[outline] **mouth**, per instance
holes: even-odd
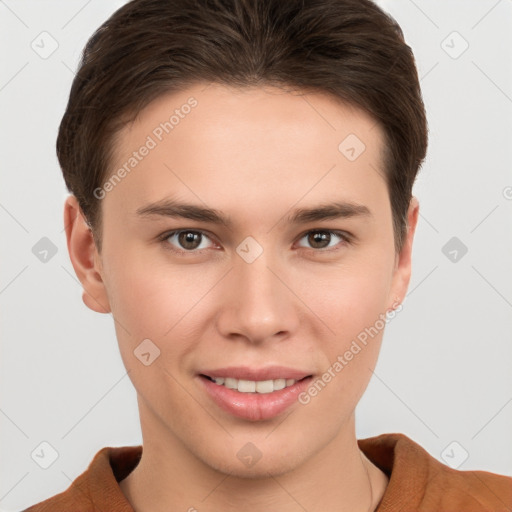
[[[201,374],[199,375],[218,385],[243,393],[254,393],[267,394],[287,388],[312,376],[310,375],[306,376],[298,380],[290,378],[282,378],[266,380],[253,380],[239,379],[232,377],[211,377],[207,375]]]
[[[308,387],[313,379],[313,374],[284,368],[273,367],[265,370],[252,370],[245,368],[231,368],[201,372],[197,376],[205,393],[221,410],[239,418],[252,421],[268,420],[278,416],[298,401],[298,395]]]

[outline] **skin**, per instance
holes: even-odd
[[[119,168],[169,114],[193,96],[199,103],[136,167],[102,199],[103,247],[99,255],[74,195],[67,198],[64,217],[70,258],[83,287],[83,302],[94,311],[113,314],[121,356],[137,392],[144,448],[141,462],[119,485],[136,511],[200,510],[373,511],[385,491],[388,477],[360,453],[356,442],[354,411],[373,373],[382,340],[383,329],[306,406],[297,402],[275,418],[263,421],[239,419],[220,409],[204,392],[196,374],[202,368],[281,365],[304,370],[318,378],[348,349],[356,336],[404,298],[410,280],[412,243],[418,216],[419,204],[413,197],[408,212],[409,230],[401,253],[395,253],[390,202],[380,163],[384,137],[380,126],[365,113],[320,93],[300,94],[269,87],[235,89],[216,84],[197,84],[184,91],[159,97],[118,135],[113,170]],[[168,197],[221,211],[233,221],[231,228],[202,221],[164,217],[138,218],[137,208]],[[315,206],[332,201],[348,201],[365,205],[372,214],[292,225],[286,220],[294,208]],[[177,229],[203,230],[200,252],[184,254],[177,237],[160,240],[158,236]],[[367,147],[357,159],[351,162],[338,149],[339,143],[353,132]],[[162,351],[150,366],[145,366],[132,353],[143,339],[150,339]],[[241,258],[235,248],[250,235],[264,251],[252,264]],[[306,234],[326,229],[351,233],[351,243],[332,234],[326,251]],[[251,468],[241,463],[236,453],[250,441],[263,455]]]

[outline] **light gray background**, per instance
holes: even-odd
[[[415,243],[412,281],[402,312],[388,325],[377,369],[358,410],[358,438],[389,432],[404,432],[438,458],[464,469],[479,469],[512,475],[512,270],[512,0],[415,0],[380,0],[380,4],[398,20],[416,56],[430,127],[429,153],[415,187],[421,213]],[[6,511],[18,510],[64,490],[87,466],[100,447],[141,443],[135,394],[120,359],[111,316],[91,312],[81,301],[81,288],[75,276],[67,253],[62,217],[66,191],[55,155],[55,140],[81,50],[91,33],[124,1],[56,1],[0,0],[0,79],[1,161],[0,218],[1,234],[0,301],[2,344],[0,376],[2,388],[0,415],[1,441],[0,509]],[[58,451],[58,458],[46,471],[30,455],[45,440]],[[58,252],[43,263],[31,251],[42,237],[50,238]],[[452,248],[441,250],[455,236],[469,251],[454,262]],[[52,42],[46,31],[59,45],[52,55],[42,58],[31,46],[49,52]]]

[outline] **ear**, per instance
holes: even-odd
[[[404,300],[409,284],[412,266],[412,255],[413,241],[419,213],[419,203],[416,197],[413,196],[410,202],[407,215],[408,223],[408,228],[401,252],[396,255],[390,298],[394,301],[390,306],[390,309],[396,309],[398,305]]]
[[[103,280],[101,258],[98,252],[89,226],[75,196],[71,195],[66,199],[64,207],[64,221],[69,255],[75,272],[83,287],[82,300],[87,307],[96,312],[107,313],[111,311],[106,289]]]

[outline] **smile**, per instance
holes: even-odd
[[[293,386],[298,380],[280,378],[272,380],[259,380],[261,381],[239,379],[228,377],[221,377],[213,378],[208,376],[204,376],[219,385],[243,393],[259,393],[263,394],[281,390],[287,387]]]
[[[304,372],[286,370],[279,372],[287,377],[273,378],[279,376],[278,369],[273,369],[261,371],[249,371],[245,369],[236,371],[222,370],[222,375],[218,375],[221,371],[208,371],[208,373],[217,373],[217,375],[209,375],[200,372],[197,377],[201,387],[209,398],[222,410],[232,416],[251,421],[269,420],[278,416],[283,413],[289,408],[297,404],[299,394],[309,386],[313,378],[311,374],[304,377]],[[242,374],[238,376],[243,378],[229,376],[237,373]],[[264,380],[249,380],[250,376],[254,379],[260,378]]]

